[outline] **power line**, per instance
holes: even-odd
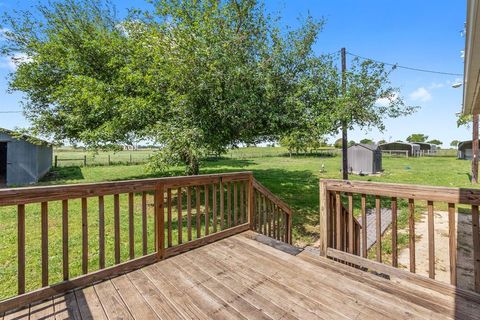
[[[0,111],[0,113],[5,114],[22,113],[22,111]]]
[[[458,73],[454,73],[438,71],[431,70],[418,68],[404,66],[397,64],[389,63],[369,58],[364,57],[350,52],[347,52],[348,55],[359,58],[364,60],[368,60],[386,65],[395,66],[393,67],[414,71],[421,72],[438,74],[456,76],[463,76],[463,74]]]

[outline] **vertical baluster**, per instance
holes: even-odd
[[[204,220],[205,222],[205,235],[208,235],[209,233],[209,222],[210,218],[209,213],[209,186],[207,183],[204,188],[205,192],[204,197],[205,195],[205,208],[204,206],[205,212]]]
[[[429,277],[433,279],[435,279],[435,252],[434,231],[434,212],[433,201],[428,201],[427,205],[428,207],[428,235],[429,257]]]
[[[147,255],[148,251],[148,242],[147,237],[148,233],[147,224],[147,194],[145,190],[144,192],[142,192],[142,243],[142,253],[143,255]]]
[[[201,237],[201,215],[200,206],[201,208],[200,199],[200,186],[196,186],[196,223],[197,235],[197,239]]]
[[[183,234],[183,223],[182,204],[182,190],[181,188],[177,188],[177,222],[178,240],[178,244],[182,244],[183,240],[182,238]]]
[[[353,221],[354,217],[353,208],[353,196],[350,192],[348,195],[348,213],[349,217],[348,222],[348,243],[349,245],[348,252],[352,254],[354,253],[354,226]]]
[[[115,260],[115,264],[119,264],[121,259],[120,254],[120,211],[119,194],[115,194],[114,197],[114,242]]]
[[[415,206],[414,201],[413,199],[409,199],[409,205],[408,203],[409,211],[409,235],[410,267],[410,271],[414,273],[416,272],[415,251]]]
[[[261,198],[258,192],[258,191],[255,190],[254,199],[255,197],[256,214],[255,218],[256,222],[256,231],[259,233],[261,233],[262,226],[261,225],[261,205],[260,207]]]
[[[171,188],[167,188],[167,227],[168,231],[167,236],[167,245],[168,247],[172,247],[173,243],[172,230],[172,199]]]
[[[213,232],[216,233],[217,231],[217,223],[218,225],[217,218],[217,184],[213,184],[213,195],[212,200],[213,218]]]
[[[83,274],[87,274],[88,272],[88,221],[87,202],[87,198],[83,198],[81,199],[82,213],[82,270]]]
[[[69,243],[68,224],[69,219],[68,214],[68,200],[63,200],[62,203],[62,237],[63,269],[63,280],[68,280],[69,278],[69,250],[68,241]]]
[[[340,196],[340,192],[336,192],[335,196],[336,212],[336,249],[339,250],[343,250],[342,243],[342,234],[341,230],[342,226],[341,219],[342,208]]]
[[[18,270],[18,295],[25,293],[25,204],[20,204],[17,208],[17,234]]]
[[[187,233],[188,241],[191,241],[192,239],[192,215],[191,196],[191,188],[189,187],[187,187]]]
[[[234,224],[235,226],[238,225],[238,195],[237,182],[233,182],[233,189],[234,197],[233,202],[234,210],[233,208],[234,214]]]
[[[448,203],[448,211],[449,233],[449,247],[450,269],[450,283],[455,286],[457,285],[457,250],[455,220],[455,203]]]
[[[243,187],[245,187],[245,183],[243,181],[239,183],[240,193],[240,223],[245,223],[246,221],[245,216],[246,218],[245,205],[244,198],[245,200],[244,190],[247,189]]]
[[[155,187],[155,196],[154,200],[155,208],[154,212],[155,220],[155,226],[156,234],[155,238],[156,240],[155,247],[157,252],[157,256],[158,260],[164,259],[165,245],[165,228],[164,224],[165,220],[164,213],[164,186],[160,184]]]
[[[98,200],[99,212],[99,268],[101,269],[105,268],[105,226],[104,205],[104,198],[103,196],[99,196]]]
[[[262,196],[262,211],[263,229],[263,234],[265,235],[269,234],[267,232],[267,204],[266,204],[267,202],[266,198],[263,194]]]
[[[382,262],[382,245],[381,240],[382,232],[381,211],[381,204],[380,197],[378,196],[377,195],[375,200],[376,206],[376,259],[378,262]]]
[[[48,276],[49,272],[48,257],[48,202],[42,202],[41,205],[41,249],[42,271],[42,287],[48,286],[49,281]]]
[[[225,193],[224,187],[222,182],[221,180],[219,185],[220,197],[220,226],[221,230],[224,230],[225,227],[224,222],[224,200],[224,191]]]
[[[227,185],[227,225],[229,229],[232,225],[231,226],[232,221],[231,220],[232,216],[231,207],[231,182],[228,182]]]
[[[476,292],[480,292],[480,239],[479,216],[479,205],[472,205],[472,232],[473,238],[474,272],[474,289]]]
[[[366,206],[366,195],[362,193],[361,198],[361,206],[362,226],[362,257],[367,258],[367,227]]]
[[[130,259],[134,259],[135,257],[134,234],[134,193],[130,192],[128,195],[128,202],[129,222],[129,255]]]
[[[272,235],[275,240],[276,238],[276,232],[278,228],[278,226],[276,224],[276,205],[274,204],[272,204]]]
[[[269,200],[268,201],[267,213],[268,221],[268,236],[271,237],[272,237],[273,225],[272,227],[273,213],[273,202]]]
[[[397,237],[398,233],[397,218],[397,198],[393,197],[391,200],[392,222],[392,266],[397,267],[398,267],[398,254]]]

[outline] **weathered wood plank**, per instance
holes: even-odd
[[[135,246],[134,225],[134,193],[130,192],[128,195],[128,204],[129,224],[129,255],[130,259],[134,259],[135,257]]]
[[[187,232],[187,237],[188,241],[191,241],[192,239],[192,206],[191,187],[187,187]]]
[[[115,264],[119,264],[120,262],[120,211],[119,194],[115,194],[114,197],[114,238]]]
[[[71,292],[61,296],[54,298],[54,316],[56,320],[65,320],[67,319],[82,320],[81,313],[74,293]]]
[[[41,205],[41,250],[42,272],[42,287],[48,286],[49,282],[49,274],[48,251],[48,202],[42,202]]]
[[[148,252],[148,229],[147,208],[147,192],[143,191],[145,192],[142,192],[141,204],[142,210],[142,254],[147,256]]]
[[[435,279],[435,251],[434,228],[434,212],[433,201],[428,201],[428,218],[427,216],[428,222],[427,220],[428,226],[428,236],[429,256],[429,276],[431,279]]]
[[[448,203],[448,213],[449,235],[449,248],[450,270],[450,282],[453,286],[457,284],[457,252],[456,231],[456,227],[455,218],[456,212],[454,203]]]
[[[480,241],[479,210],[479,206],[474,205],[472,208],[472,227],[473,245],[473,249],[474,267],[473,265],[474,273],[474,290],[480,294]]]
[[[82,273],[87,275],[88,271],[88,219],[87,202],[87,198],[83,198],[81,199],[82,221]]]
[[[354,250],[354,231],[353,222],[354,217],[353,206],[353,196],[350,192],[348,195],[348,247],[349,245],[348,250],[351,254]]]
[[[416,269],[416,262],[415,257],[416,259],[415,250],[415,243],[416,239],[415,238],[415,208],[414,199],[409,199],[408,203],[409,213],[408,217],[409,225],[409,250],[410,256],[409,254],[410,266],[410,272],[415,273]]]
[[[381,212],[381,204],[380,200],[381,200],[379,196],[376,196],[375,201],[376,222],[376,259],[378,262],[382,262],[382,244],[381,239],[382,233]]]
[[[25,205],[18,205],[17,210],[17,237],[18,273],[17,277],[18,281],[18,289],[17,291],[19,295],[25,293]]]
[[[209,235],[209,228],[210,214],[209,201],[209,185],[205,185],[204,190],[204,194],[205,198],[204,201],[205,201],[204,208],[204,218],[205,230],[205,234],[206,236]]]
[[[200,238],[201,238],[201,205],[200,190],[200,186],[196,186],[195,191],[196,189],[196,223],[197,239]]]
[[[177,188],[177,239],[178,237],[177,241],[178,245],[183,243],[183,221],[182,202],[182,190],[179,186],[179,188]]]
[[[104,202],[104,196],[99,196],[98,200],[99,212],[99,268],[101,269],[105,268],[105,223]],[[68,249],[67,247],[67,251],[68,253]]]
[[[393,197],[392,197],[391,201],[392,223],[392,266],[397,267],[398,267],[398,249],[397,238],[398,234],[397,215],[397,198]]]
[[[96,291],[101,304],[106,313],[110,319],[134,319],[118,292],[110,281],[104,281],[94,285],[95,291]]]
[[[82,320],[90,320],[97,319],[104,320],[108,319],[93,286],[92,286],[81,289],[75,290],[74,294],[76,299],[81,317]]]
[[[167,247],[172,247],[173,245],[173,237],[172,232],[173,234],[172,223],[172,197],[171,188],[168,188],[167,191]]]
[[[366,195],[362,193],[361,198],[361,207],[362,227],[362,256],[366,258],[367,256],[368,249],[367,240],[367,226],[368,228],[367,220],[366,199]]]

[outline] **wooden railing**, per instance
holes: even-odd
[[[450,281],[451,285],[457,285],[457,248],[456,207],[468,207],[471,211],[472,218],[474,286],[475,291],[480,292],[480,244],[479,221],[480,189],[466,189],[409,185],[336,180],[320,180],[320,249],[321,255],[326,256],[361,266],[370,266],[374,264],[366,264],[360,259],[353,257],[360,254],[362,258],[369,258],[366,245],[367,241],[366,213],[369,206],[374,208],[376,221],[375,226],[376,243],[374,252],[370,252],[370,258],[374,255],[377,262],[382,262],[382,257],[386,254],[382,249],[385,240],[381,228],[381,208],[388,206],[392,216],[392,223],[390,228],[391,244],[391,266],[399,268],[399,232],[398,227],[400,203],[406,212],[405,217],[408,221],[404,231],[408,233],[409,260],[408,265],[410,272],[415,273],[418,262],[415,249],[416,237],[415,233],[416,215],[416,203],[421,202],[427,203],[425,208],[428,227],[426,237],[428,237],[428,276],[435,280],[435,218],[434,214],[435,208],[444,208],[448,213],[448,244]],[[353,220],[355,203],[360,207],[359,214],[362,220],[361,238],[362,248],[361,252],[355,252],[350,244],[355,242],[356,233],[344,231],[351,228],[351,221]],[[349,202],[348,214],[351,218],[345,220],[339,212],[343,212],[341,200]]]
[[[281,201],[254,179],[251,172],[235,173],[151,179],[73,185],[17,188],[0,190],[0,213],[5,219],[0,221],[12,227],[1,231],[6,235],[0,239],[9,239],[7,243],[0,243],[0,249],[8,247],[17,255],[0,257],[0,266],[3,259],[10,259],[6,265],[16,260],[16,267],[7,272],[0,272],[0,282],[3,273],[9,280],[17,276],[17,292],[0,298],[9,298],[0,302],[0,314],[5,311],[119,274],[124,273],[209,243],[251,229],[257,216],[263,224],[270,222],[275,226],[267,231],[281,241],[291,242],[291,210]],[[254,200],[254,191],[257,199],[264,199],[272,211],[256,212],[257,204]],[[270,217],[277,217],[277,222],[262,218],[266,213]],[[8,216],[11,223],[5,222]]]
[[[292,223],[292,212],[288,205],[286,204],[257,181],[253,180],[253,187],[254,191],[253,204],[254,209],[253,211],[255,215],[252,221],[252,229],[265,235],[287,243],[292,244],[292,235],[291,231]]]

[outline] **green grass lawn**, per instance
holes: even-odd
[[[340,178],[341,157],[335,156],[297,156],[289,157],[283,148],[246,148],[236,150],[224,158],[206,161],[202,164],[201,173],[212,173],[242,171],[253,171],[255,178],[290,205],[294,209],[293,230],[294,242],[298,245],[312,244],[318,237],[318,210],[319,206],[318,183],[319,178]],[[384,172],[381,176],[367,177],[352,176],[351,180],[358,180],[458,187],[472,187],[469,180],[470,162],[451,157],[396,158],[384,157],[383,162]],[[158,176],[147,171],[144,165],[86,166],[88,167],[71,166],[55,168],[39,185],[80,183],[148,178]],[[16,254],[16,207],[5,207],[0,209],[0,269],[0,299],[16,294],[17,259]],[[26,205],[27,240],[27,289],[39,288],[40,283],[40,211],[37,205]],[[62,254],[61,249],[61,208],[59,202],[50,202],[49,207],[49,245],[50,279],[52,283],[61,281]],[[73,200],[70,205],[70,265],[72,276],[79,275],[81,270],[81,233],[80,200]],[[90,271],[98,267],[98,212],[98,200],[93,198],[88,201],[90,260]],[[113,264],[113,200],[105,196],[106,238],[107,265]],[[121,229],[122,261],[128,260],[128,213],[126,195],[122,195],[121,208]],[[136,214],[135,227],[136,251],[139,255],[141,251],[140,216]],[[149,205],[149,252],[153,252],[153,208]],[[399,227],[406,224],[406,206],[400,202]],[[171,168],[170,175],[182,174],[183,168]],[[140,195],[135,196],[136,207],[139,207]],[[323,163],[326,172],[319,172]],[[389,249],[387,244],[384,251],[388,253]],[[423,209],[420,203],[418,213]]]

